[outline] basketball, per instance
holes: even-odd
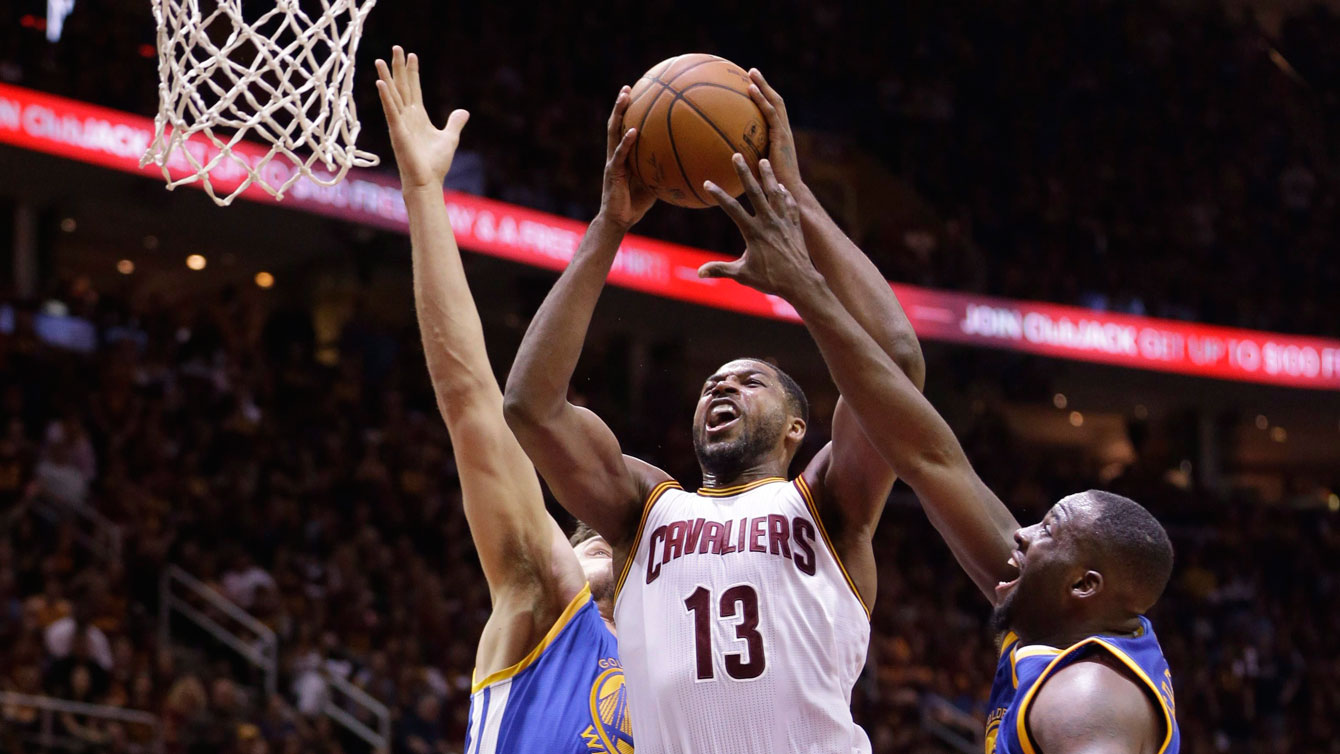
[[[733,196],[739,196],[744,190],[730,159],[736,151],[742,154],[757,175],[757,161],[767,154],[767,130],[764,116],[747,93],[751,81],[745,69],[716,55],[696,53],[682,55],[659,62],[643,75],[631,90],[631,101],[624,117],[624,129],[639,129],[631,161],[638,178],[662,200],[686,208],[703,208],[716,205],[702,184],[709,179]]]

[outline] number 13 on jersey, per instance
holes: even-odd
[[[691,614],[694,625],[697,680],[711,680],[715,678],[712,629],[717,619],[733,619],[734,639],[744,642],[744,652],[724,653],[723,660],[727,675],[737,680],[757,679],[767,667],[763,638],[759,631],[759,611],[757,590],[750,584],[739,584],[726,589],[717,600],[713,598],[713,593],[701,585],[684,600],[686,611]]]

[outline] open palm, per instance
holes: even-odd
[[[467,111],[458,109],[452,112],[445,127],[441,129],[434,127],[424,107],[417,56],[413,54],[406,56],[402,48],[397,46],[393,48],[392,62],[389,68],[383,59],[375,61],[379,77],[377,86],[389,128],[392,144],[400,171],[403,191],[429,187],[440,189],[451,166],[459,141],[461,131],[470,116]]]

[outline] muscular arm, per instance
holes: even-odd
[[[1026,724],[1042,754],[1155,754],[1162,740],[1160,714],[1150,699],[1125,674],[1101,661],[1078,662],[1059,671],[1043,685],[1027,714]]]
[[[854,409],[869,439],[889,465],[913,487],[933,523],[944,537],[960,563],[986,595],[994,601],[994,585],[1015,575],[1007,562],[1012,550],[1012,534],[1019,526],[1007,509],[976,475],[949,426],[890,357],[854,319],[809,260],[797,227],[787,220],[787,208],[798,217],[794,202],[765,169],[766,196],[750,176],[744,181],[751,192],[758,192],[759,217],[748,216],[738,203],[714,187],[713,194],[741,228],[749,245],[742,260],[703,268],[705,273],[728,276],[763,290],[778,293],[794,305],[820,349],[838,387]]]
[[[798,207],[801,228],[809,258],[843,306],[919,390],[924,385],[925,363],[917,336],[894,293],[870,258],[839,228],[801,178],[785,101],[757,70],[752,70],[750,96],[762,111],[769,127],[769,163],[779,181],[788,188]],[[856,419],[846,398],[839,399],[833,416],[831,445],[814,458],[804,475],[829,510],[836,508],[843,518],[843,529],[851,532],[857,540],[869,539],[878,520],[894,480],[894,472],[887,466]]]
[[[623,111],[627,107],[628,92],[621,92],[609,124],[605,187],[601,212],[590,225],[576,253],[537,312],[524,337],[506,384],[505,418],[563,507],[591,526],[616,548],[626,546],[637,524],[642,498],[654,484],[669,477],[664,472],[623,454],[610,428],[594,413],[567,401],[568,390],[596,305],[619,246],[631,224],[644,213],[651,202],[630,184],[626,162],[636,132],[620,133]]]
[[[813,290],[798,290],[790,299],[818,344],[840,390],[853,407],[868,437],[891,467],[914,489],[929,517],[966,571],[987,597],[994,601],[994,585],[1015,576],[1007,562],[1012,551],[1012,536],[1019,523],[978,477],[949,426],[910,380],[901,372],[841,305],[816,272]]]
[[[562,557],[567,541],[545,509],[539,484],[529,460],[504,422],[501,393],[487,357],[481,323],[468,286],[442,194],[442,179],[448,171],[467,113],[454,111],[445,129],[437,130],[428,120],[419,88],[416,56],[407,60],[398,47],[393,58],[394,76],[378,61],[382,80],[378,82],[402,177],[402,189],[408,213],[412,251],[414,302],[428,368],[438,405],[450,434],[461,485],[465,514],[495,606],[508,594],[541,591],[561,606],[582,587],[584,577],[574,556]]]

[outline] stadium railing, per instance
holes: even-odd
[[[360,688],[339,675],[328,672],[324,674],[328,691],[323,706],[323,712],[332,719],[369,744],[373,752],[390,751],[391,733],[391,713],[386,706]],[[345,703],[358,709],[351,711],[336,698],[337,693],[342,696]],[[376,720],[375,730],[366,723],[368,715]]]
[[[277,693],[278,665],[278,640],[274,632],[245,610],[178,566],[169,564],[160,580],[160,614],[159,618],[160,646],[168,646],[171,636],[171,616],[175,612],[188,619],[264,673],[264,691],[267,696]],[[322,674],[326,692],[321,712],[369,745],[373,752],[389,751],[391,740],[391,713],[388,707],[338,674],[324,670]],[[230,628],[201,608],[212,608],[236,625]],[[199,601],[193,605],[191,596]],[[189,596],[179,594],[184,589]]]
[[[921,696],[920,719],[923,728],[938,739],[963,754],[978,754],[983,749],[982,722],[936,694],[927,693]]]
[[[159,636],[160,646],[168,647],[171,639],[171,617],[174,612],[186,618],[263,672],[265,693],[272,696],[277,690],[278,668],[278,643],[275,633],[249,613],[176,565],[168,565],[160,579],[160,595]],[[202,609],[200,602],[231,620],[238,628],[229,628]],[[186,589],[199,603],[179,594],[179,589]]]
[[[16,707],[35,709],[40,712],[40,729],[25,736],[43,750],[87,750],[87,744],[56,732],[55,719],[56,714],[72,714],[152,729],[152,736],[147,744],[129,744],[126,751],[159,754],[163,751],[162,730],[158,716],[146,712],[103,705],[91,704],[49,697],[27,695],[9,691],[0,691],[0,706],[5,708],[7,718],[9,710]]]

